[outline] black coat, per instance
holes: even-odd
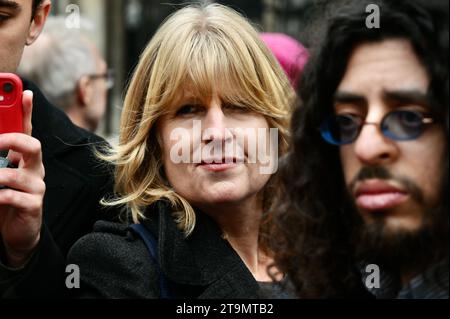
[[[220,230],[210,218],[203,214],[197,214],[197,222],[193,234],[186,239],[176,225],[166,203],[158,202],[152,210],[147,212],[148,219],[143,222],[144,226],[156,236],[158,243],[158,262],[167,281],[170,295],[174,298],[200,298],[204,299],[259,298],[259,288],[258,284],[248,269],[227,241],[222,238]],[[74,245],[69,254],[68,261],[79,266],[81,271],[81,288],[78,292],[82,297],[101,298],[160,298],[158,273],[146,247],[140,237],[123,224],[104,222],[98,222],[95,227],[95,232],[84,237]]]
[[[24,297],[28,298],[61,297],[65,276],[65,257],[69,249],[77,239],[90,232],[96,220],[101,219],[113,219],[113,213],[100,209],[99,200],[107,194],[111,193],[113,184],[111,170],[104,165],[100,165],[93,155],[93,147],[106,143],[103,139],[74,125],[64,113],[50,104],[36,87],[25,80],[23,88],[34,92],[32,121],[33,129],[32,135],[41,142],[45,172],[46,193],[44,199],[44,221],[41,233],[41,240],[29,263],[20,271],[8,271],[4,266],[0,265],[0,296],[5,298]]]

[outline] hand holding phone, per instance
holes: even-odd
[[[43,200],[45,192],[45,184],[44,180],[45,172],[42,159],[42,151],[40,142],[32,136],[32,122],[33,94],[29,91],[22,92],[22,83],[17,76],[10,74],[0,74],[0,115],[0,150],[9,150],[6,159],[16,167],[14,168],[6,167],[0,169],[0,185],[7,187],[0,190],[0,238],[5,249],[6,264],[11,267],[22,267],[30,257],[39,242],[43,210]]]
[[[22,93],[23,89],[22,81],[17,75],[10,73],[0,73],[0,134],[9,133],[23,133]],[[0,150],[0,168],[12,167],[7,157],[9,150]],[[4,188],[1,184],[0,189]]]
[[[0,134],[9,133],[23,133],[23,122],[22,99],[22,95],[23,87],[21,79],[17,75],[9,73],[0,73]]]

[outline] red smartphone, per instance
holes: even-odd
[[[16,132],[21,133],[23,132],[22,100],[23,86],[21,79],[17,75],[10,73],[0,73],[0,134],[7,133],[12,133]]]

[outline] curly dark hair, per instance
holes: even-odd
[[[416,54],[429,73],[431,80],[428,93],[432,112],[442,118],[448,135],[449,84],[448,79],[448,1],[446,10],[440,10],[429,4],[425,6],[417,1],[358,0],[349,2],[339,10],[329,22],[327,34],[320,47],[312,56],[305,69],[299,91],[300,101],[294,112],[291,127],[292,131],[291,152],[281,161],[281,173],[284,187],[283,196],[274,209],[275,227],[272,234],[272,248],[276,253],[275,262],[279,270],[287,274],[293,282],[299,296],[309,298],[326,298],[359,297],[366,291],[362,284],[361,274],[356,264],[353,229],[362,224],[347,193],[337,148],[323,141],[318,128],[323,120],[333,112],[333,96],[345,72],[349,58],[355,46],[365,42],[375,42],[390,38],[404,38],[409,40]],[[442,247],[435,248],[436,258],[448,258],[448,160],[443,164],[446,172],[442,195],[446,222],[442,226],[443,240]],[[381,12],[381,28],[367,29],[365,22],[368,15],[365,10],[368,4],[377,4]]]

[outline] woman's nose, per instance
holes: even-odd
[[[202,140],[207,142],[210,141],[219,140],[221,141],[225,139],[226,133],[226,117],[220,105],[215,104],[208,108],[204,119],[202,136]]]

